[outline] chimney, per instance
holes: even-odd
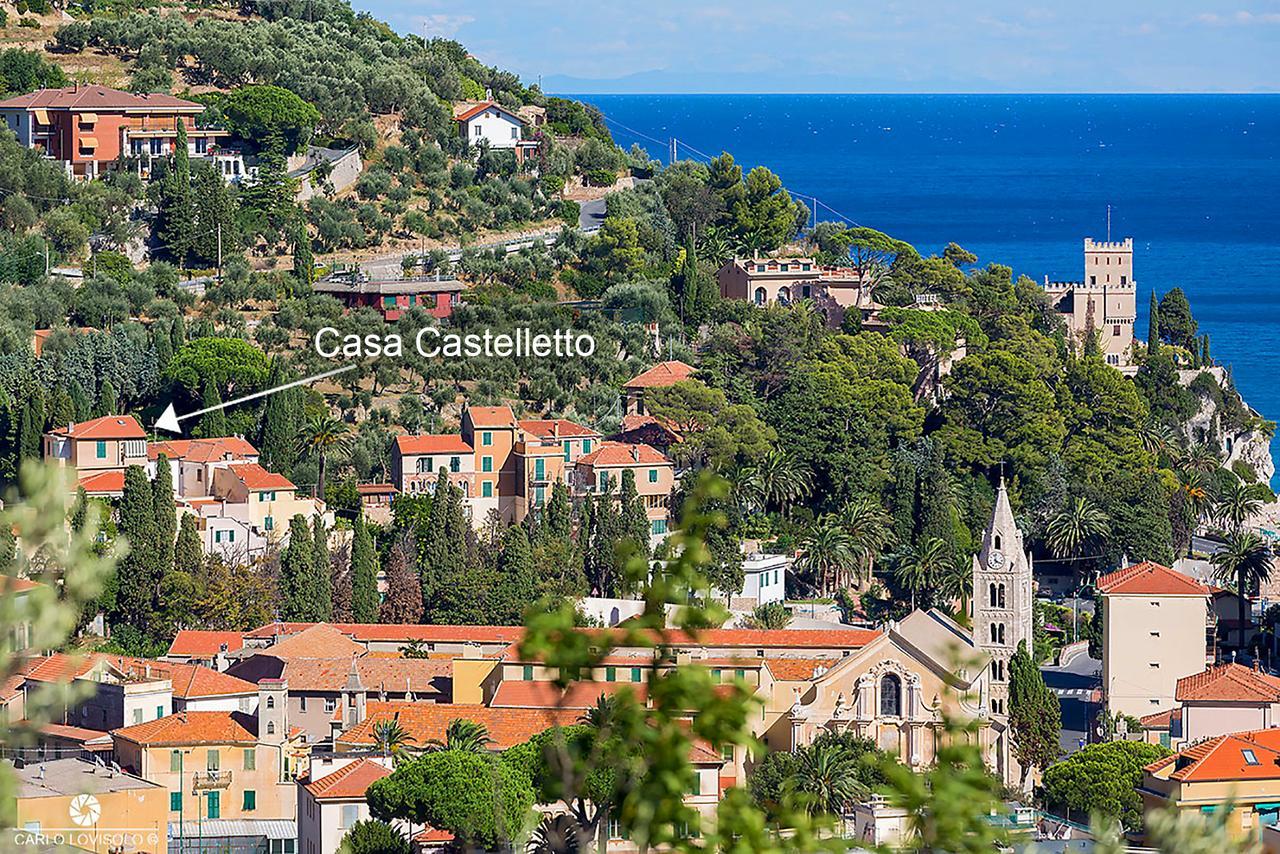
[[[1252,662],[1252,669],[1256,672],[1260,672],[1260,663],[1259,658],[1255,657]]]
[[[640,453],[638,445],[632,445],[632,456],[635,462],[639,463],[640,459]]]
[[[552,434],[553,438],[559,438],[559,420],[552,420]]]

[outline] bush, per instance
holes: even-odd
[[[19,19],[18,25],[19,27],[37,29],[39,28],[39,22],[32,18],[24,18]]]
[[[1142,800],[1136,788],[1141,784],[1143,767],[1169,754],[1167,749],[1158,745],[1129,741],[1116,741],[1090,745],[1068,758],[1046,770],[1043,777],[1045,800],[1052,807],[1064,808],[1072,814],[1085,818],[1094,813],[1120,820],[1128,831],[1140,829],[1142,821]]]
[[[602,168],[589,170],[585,175],[586,183],[591,186],[600,187],[606,187],[611,186],[617,181],[617,175],[615,170]]]
[[[385,822],[372,819],[355,823],[340,842],[340,851],[344,854],[410,854],[410,846],[407,840],[393,827]]]
[[[571,227],[576,227],[580,221],[581,206],[575,201],[566,199],[561,201],[560,210],[560,217],[565,223]]]

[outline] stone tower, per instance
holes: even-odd
[[[288,698],[288,686],[286,680],[277,678],[263,678],[258,683],[259,700],[257,713],[258,725],[258,739],[262,744],[282,745],[288,738],[289,719],[287,706]]]
[[[1077,346],[1083,346],[1086,334],[1096,335],[1099,349],[1107,363],[1120,368],[1131,367],[1137,291],[1133,273],[1133,241],[1131,237],[1120,241],[1098,241],[1084,238],[1084,276],[1080,282],[1051,282],[1046,279],[1044,286]]]
[[[980,551],[973,563],[973,626],[975,646],[991,656],[989,701],[991,714],[1004,715],[1008,713],[1008,663],[1021,641],[1026,641],[1029,652],[1033,643],[1033,613],[1034,605],[1031,557],[1024,549],[1023,538],[1015,522],[1002,476],[991,519],[984,534]]]

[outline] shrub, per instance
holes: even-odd
[[[586,183],[591,186],[602,187],[612,186],[616,182],[617,176],[616,172],[611,169],[602,168],[589,170],[585,175]]]
[[[580,205],[575,201],[566,199],[561,201],[560,210],[560,217],[565,223],[571,227],[576,227],[579,223],[581,211]]]

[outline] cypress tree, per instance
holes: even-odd
[[[358,513],[355,520],[351,552],[352,618],[355,623],[371,623],[377,621],[379,602],[377,583],[377,560],[372,539],[362,513]]]
[[[323,612],[319,599],[322,591],[328,587],[328,575],[326,567],[324,584],[318,582],[314,558],[315,550],[313,534],[304,516],[297,514],[290,520],[290,540],[281,557],[281,582],[282,616],[285,620],[308,622],[319,621]]]
[[[153,490],[144,470],[138,466],[126,467],[122,497],[119,506],[119,529],[121,536],[128,540],[129,551],[118,565],[117,621],[135,628],[144,635],[149,632],[151,620],[154,614],[156,593],[162,569],[158,564],[158,534],[155,519]]]
[[[541,542],[567,542],[572,535],[573,519],[573,509],[568,489],[564,481],[558,481],[553,485],[551,495],[542,517],[537,536]]]
[[[1026,779],[1032,768],[1043,769],[1060,755],[1061,710],[1057,696],[1045,686],[1041,672],[1028,653],[1026,641],[1022,641],[1008,665],[1010,678],[1009,719],[1013,753],[1020,766],[1019,789],[1025,789]]]
[[[316,603],[320,619],[327,621],[332,619],[333,601],[333,589],[331,559],[328,547],[328,531],[325,527],[321,516],[317,514],[313,519],[313,560]]]
[[[158,324],[152,328],[152,346],[155,351],[157,364],[162,373],[166,370],[174,354],[169,331],[167,325]]]
[[[1213,365],[1210,347],[1210,338],[1208,333],[1205,333],[1202,337],[1202,355],[1201,359],[1203,366],[1210,367]]]
[[[174,569],[175,538],[177,531],[177,521],[170,464],[166,455],[160,453],[156,466],[156,476],[152,483],[154,514],[157,536],[156,544],[158,565],[164,573]]]
[[[921,470],[918,486],[919,497],[915,544],[919,547],[930,539],[937,538],[947,543],[951,552],[955,551],[956,540],[953,519],[953,500],[950,479],[939,453],[931,448]]]
[[[201,416],[193,434],[200,437],[207,438],[224,437],[227,433],[227,424],[224,409],[215,409]],[[219,406],[222,402],[218,390],[211,376],[204,381],[201,409]]]
[[[453,583],[462,573],[465,568],[466,551],[463,530],[465,526],[461,511],[460,498],[455,495],[457,489],[449,482],[447,471],[442,467],[438,473],[429,517],[427,523],[424,541],[420,543],[423,607],[424,613],[432,613],[432,601],[440,588]]]
[[[913,460],[905,452],[899,452],[895,457],[893,467],[893,479],[890,500],[892,515],[892,528],[895,542],[900,546],[905,546],[911,543],[915,522],[916,498],[918,473]]]
[[[0,525],[0,574],[7,575],[12,575],[16,561],[16,538],[10,525]]]
[[[93,408],[93,404],[82,385],[72,378],[68,384],[69,394],[74,406],[74,421],[81,421],[89,419]]]
[[[182,315],[179,315],[174,318],[170,327],[170,331],[171,347],[175,355],[186,342],[186,335],[185,322]]]
[[[409,544],[405,539],[393,546],[388,557],[387,568],[387,595],[380,608],[379,617],[380,622],[402,624],[418,623],[421,619],[423,611],[423,596],[418,575],[412,566],[412,551]]]
[[[221,247],[223,257],[240,243],[234,224],[235,207],[226,183],[211,165],[201,163],[195,171],[191,193],[194,222],[194,231],[191,248],[194,255],[205,264],[216,265],[220,258],[219,232],[221,232]]]
[[[159,235],[161,241],[179,265],[185,265],[192,246],[194,227],[190,165],[185,124],[179,121],[172,163],[162,183],[161,192]]]
[[[119,406],[116,389],[109,379],[104,379],[99,388],[97,403],[93,413],[93,417],[102,417],[110,415],[119,414]]]
[[[296,438],[303,419],[301,390],[296,388],[267,396],[258,425],[257,443],[264,468],[290,476],[296,462],[297,450]],[[273,357],[266,387],[271,388],[288,383],[293,379],[281,359]]]
[[[639,496],[635,481],[635,473],[631,468],[623,471],[620,497],[619,518],[619,538],[632,541],[637,548],[637,552],[647,560],[649,556],[649,539],[651,528],[642,500]]]
[[[295,277],[309,286],[314,282],[314,258],[311,247],[311,240],[305,218],[299,214],[294,220],[292,237],[293,251],[293,269]]]
[[[203,551],[195,517],[190,514],[183,514],[174,549],[174,567],[176,571],[188,573],[194,576],[198,573],[203,564]]]
[[[1147,339],[1148,354],[1153,355],[1159,351],[1159,311],[1157,298],[1153,288],[1150,298],[1149,307],[1149,317]]]
[[[33,393],[25,402],[19,419],[17,441],[17,463],[15,467],[15,474],[20,469],[21,461],[27,459],[39,459],[42,454],[42,438],[44,418],[41,399]]]
[[[524,611],[537,599],[537,586],[530,543],[523,527],[515,524],[504,533],[498,564],[498,578],[495,586],[490,616],[495,623],[501,625],[518,625],[522,623]]]
[[[75,405],[65,384],[60,383],[54,387],[47,418],[48,424],[52,427],[64,426],[78,421]]]

